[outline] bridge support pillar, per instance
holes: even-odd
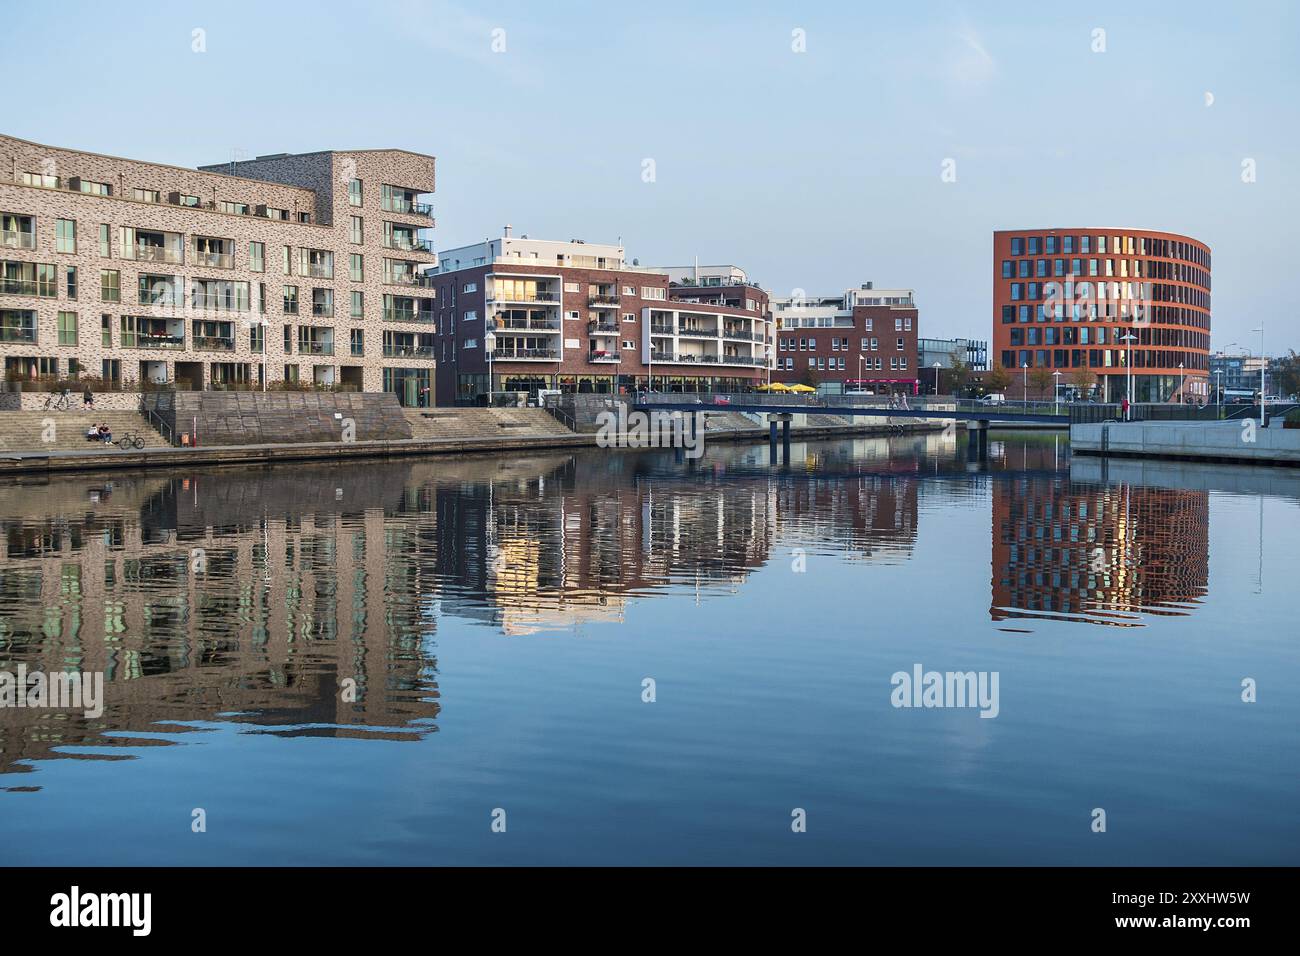
[[[989,420],[972,420],[967,422],[967,456],[968,462],[986,462],[988,455],[988,440]]]

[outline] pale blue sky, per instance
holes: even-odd
[[[444,248],[496,235],[506,221],[533,237],[621,240],[643,264],[735,262],[773,292],[834,293],[863,281],[916,288],[924,334],[990,337],[991,232],[1021,226],[1136,226],[1183,232],[1209,243],[1214,251],[1214,346],[1258,339],[1247,331],[1266,320],[1270,351],[1300,343],[1285,284],[1295,273],[1298,207],[1296,103],[1300,101],[1300,14],[1288,3],[1143,2],[1082,4],[1006,3],[448,3],[425,0],[295,3],[59,4],[56,15],[32,3],[7,10],[0,52],[10,77],[2,132],[41,142],[189,166],[229,159],[231,154],[395,146],[438,156],[437,245]],[[941,162],[956,159],[957,182],[941,183]],[[1257,182],[1240,181],[1245,157],[1257,163]],[[206,53],[190,50],[194,28],[206,30]],[[1106,29],[1106,53],[1092,52],[1094,28]],[[645,157],[656,160],[656,182],[641,181]],[[795,28],[806,31],[806,53],[790,49]],[[491,52],[495,28],[505,30],[505,53]]]

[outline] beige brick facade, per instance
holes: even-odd
[[[434,221],[428,206],[411,200],[434,191],[434,158],[398,149],[282,155],[194,170],[48,147],[0,135],[0,354],[9,377],[69,373],[71,360],[87,376],[114,371],[125,382],[154,379],[206,388],[243,380],[256,386],[263,359],[272,385],[296,365],[300,379],[378,392],[388,386],[408,399],[419,400],[420,388],[433,386],[434,291],[410,278],[435,261],[429,237]],[[287,308],[285,286],[297,288],[297,313]],[[103,285],[104,272],[116,273],[117,298]],[[362,354],[352,355],[353,330],[360,331]],[[353,292],[361,293],[361,316],[352,316]],[[263,329],[265,352],[254,351],[254,335]],[[360,205],[353,205],[353,180],[360,180]],[[75,299],[69,293],[69,269],[75,268]],[[401,386],[407,369],[420,387]],[[351,270],[353,255],[360,256],[360,275]],[[353,217],[360,217],[360,235],[353,234]],[[74,343],[69,315],[76,315]]]

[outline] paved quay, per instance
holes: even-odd
[[[1266,428],[1259,427],[1258,420],[1204,421],[1109,422],[1072,425],[1070,431],[1071,448],[1077,454],[1108,456],[1161,458],[1264,465],[1300,466],[1300,429],[1285,429],[1280,419],[1274,418]]]
[[[367,459],[416,456],[491,454],[525,450],[598,447],[596,433],[573,432],[543,435],[519,435],[391,440],[280,443],[187,447],[150,447],[140,450],[103,449],[0,452],[0,476],[221,465],[263,465],[287,462]],[[801,426],[792,429],[792,437],[803,439],[819,437],[894,434],[935,430],[934,426],[862,425]],[[767,429],[707,430],[706,442],[767,442]],[[625,450],[617,446],[610,451]]]

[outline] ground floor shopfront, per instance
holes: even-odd
[[[663,392],[690,393],[729,393],[749,390],[766,383],[766,370],[760,370],[763,375],[711,375],[639,374],[579,374],[520,371],[500,371],[493,369],[491,388],[492,392],[510,392],[527,393],[530,399],[535,399],[540,391],[554,391],[577,394],[627,394],[648,389]],[[467,374],[458,377],[455,400],[456,404],[479,404],[484,402],[488,384],[486,374]]]

